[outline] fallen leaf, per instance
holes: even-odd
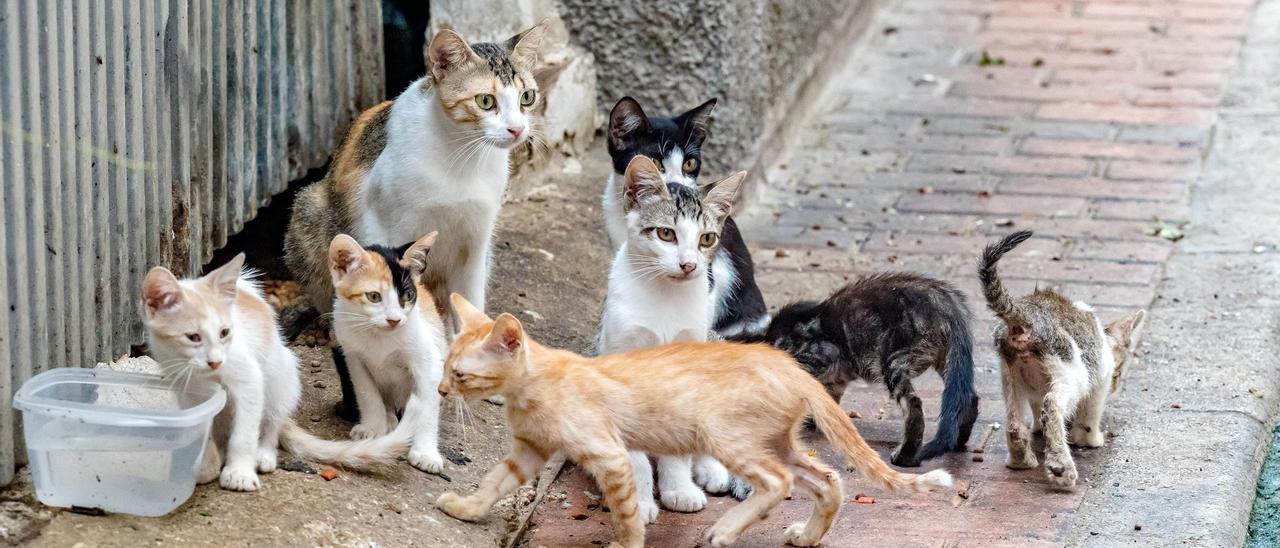
[[[1003,57],[992,57],[987,50],[983,50],[979,62],[979,66],[1000,66],[1004,65],[1006,61]]]
[[[1186,222],[1178,223],[1163,221],[1158,218],[1153,219],[1155,225],[1151,230],[1150,235],[1155,236],[1171,241],[1179,241],[1185,237],[1185,232]]]
[[[810,457],[816,457],[818,452],[814,449],[809,449],[806,454]]]
[[[580,521],[588,519],[589,515],[581,512],[571,514],[570,518],[577,521]]]

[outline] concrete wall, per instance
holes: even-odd
[[[629,95],[639,99],[649,114],[665,114],[686,110],[714,96],[720,99],[708,146],[712,153],[703,157],[714,175],[758,164],[760,148],[798,111],[797,99],[821,60],[819,44],[824,35],[842,31],[854,13],[868,4],[869,0],[707,0],[696,2],[677,0],[560,0],[560,14],[574,42],[593,53],[597,64],[598,106],[605,114],[621,96]]]

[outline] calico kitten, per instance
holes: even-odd
[[[209,377],[223,385],[228,394],[227,404],[216,418],[198,478],[201,484],[218,478],[223,489],[250,491],[260,488],[257,472],[269,473],[277,467],[277,446],[282,442],[298,457],[358,468],[392,461],[407,450],[416,416],[404,419],[409,426],[382,437],[358,442],[334,442],[317,439],[292,422],[301,393],[297,356],[285,346],[278,332],[275,314],[247,273],[242,272],[245,254],[239,254],[225,265],[198,279],[179,280],[166,268],[154,267],[145,277],[142,295],[143,314],[151,353],[167,374]]]
[[[450,291],[457,291],[483,306],[490,258],[490,241],[508,179],[510,149],[527,141],[537,125],[534,117],[539,99],[538,86],[532,74],[545,26],[538,25],[502,43],[468,43],[451,29],[437,32],[428,49],[430,72],[392,100],[368,109],[353,124],[336,153],[326,178],[298,192],[285,241],[285,260],[294,275],[305,287],[312,304],[322,313],[329,313],[335,298],[328,266],[328,249],[332,238],[344,232],[365,243],[397,246],[434,230],[443,232],[424,276],[438,303]],[[345,417],[357,417],[355,397],[340,355],[335,355],[343,385]]]
[[[962,293],[945,282],[910,273],[885,273],[868,276],[840,289],[824,301],[790,304],[776,313],[765,335],[748,340],[762,340],[792,354],[839,402],[850,380],[882,381],[905,415],[903,439],[892,455],[892,464],[912,467],[946,452],[963,450],[977,417],[979,399],[973,388],[972,337],[968,325],[970,313]],[[937,433],[933,440],[921,447],[925,427],[921,402],[912,385],[912,379],[931,369],[937,371],[945,381]]]
[[[437,498],[436,506],[449,515],[468,522],[482,519],[493,503],[532,478],[552,454],[562,453],[592,473],[604,495],[617,539],[611,546],[638,548],[644,545],[644,524],[638,509],[628,449],[657,454],[710,454],[753,484],[754,494],[724,514],[708,532],[710,546],[729,546],[750,526],[761,520],[797,487],[815,501],[810,519],[789,526],[785,542],[798,546],[817,546],[838,515],[843,497],[841,477],[797,445],[796,430],[806,414],[814,414],[819,429],[856,469],[874,482],[891,490],[914,492],[952,485],[949,473],[938,469],[922,475],[900,473],[887,466],[859,435],[849,419],[818,382],[804,372],[788,354],[766,346],[722,342],[684,342],[589,358],[567,351],[542,346],[528,336],[519,320],[507,313],[493,320],[456,294],[451,299],[463,331],[456,338],[446,361],[441,393],[468,398],[504,393],[513,450],[487,474],[476,492],[466,498],[449,491]]]
[[[626,168],[633,158],[643,156],[656,162],[665,182],[698,188],[697,180],[702,168],[702,147],[716,102],[712,99],[674,118],[648,117],[636,100],[624,96],[610,113],[608,147],[615,168],[605,187],[603,205],[606,229],[615,248],[621,247],[627,239],[625,204],[621,182]],[[754,278],[754,267],[749,251],[733,218],[728,216],[725,221],[716,253],[712,259],[710,272],[714,309],[713,328],[722,338],[743,332],[762,331],[769,320],[766,304]]]
[[[1088,447],[1102,447],[1105,439],[1101,426],[1103,408],[1108,394],[1116,389],[1128,356],[1135,348],[1145,309],[1104,326],[1088,305],[1079,301],[1074,302],[1051,289],[1038,289],[1031,294],[1015,299],[1007,293],[997,273],[996,264],[1001,257],[1033,235],[1029,230],[1012,234],[985,249],[978,272],[988,306],[1002,322],[995,328],[994,339],[1001,360],[1002,388],[1008,415],[1006,433],[1009,452],[1007,467],[1017,469],[1033,468],[1039,465],[1031,447],[1032,430],[1028,428],[1026,413],[1028,406],[1046,438],[1045,473],[1050,482],[1061,488],[1071,488],[1079,477],[1067,443]],[[1066,431],[1066,422],[1071,422],[1070,436]]]
[[[619,247],[612,265],[597,346],[599,355],[679,341],[703,341],[711,330],[714,306],[709,288],[709,266],[718,249],[720,233],[745,172],[739,172],[710,187],[704,198],[694,187],[665,182],[656,164],[645,156],[636,156],[630,161],[624,175],[623,192],[628,233],[626,241]],[[692,456],[657,456],[659,491],[663,507],[682,512],[700,511],[706,504],[706,495],[695,481]],[[659,512],[653,500],[652,474],[647,455],[636,451],[633,456],[642,515],[646,523],[653,522]],[[712,492],[723,492],[732,487],[732,477],[716,460],[698,456],[697,481]]]
[[[351,433],[353,438],[362,439],[380,436],[396,425],[398,414],[417,407],[421,419],[408,456],[411,465],[426,472],[439,473],[443,470],[443,460],[438,449],[438,432],[440,397],[436,389],[441,379],[443,361],[446,350],[444,327],[430,292],[421,284],[420,275],[427,267],[427,255],[436,239],[436,232],[393,250],[375,245],[363,247],[348,235],[336,236],[329,247],[330,267],[336,292],[334,307],[334,331],[346,357],[360,409],[365,411]]]

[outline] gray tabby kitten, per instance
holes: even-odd
[[[1091,308],[1083,302],[1074,302],[1051,289],[1038,289],[1031,294],[1015,299],[1007,293],[996,271],[996,264],[1002,256],[1030,237],[1032,231],[1019,231],[986,248],[978,272],[989,308],[1004,322],[995,329],[995,342],[1002,364],[1002,390],[1007,409],[1008,468],[1017,469],[1033,468],[1039,465],[1030,445],[1032,431],[1028,429],[1025,413],[1028,407],[1046,437],[1045,472],[1050,482],[1061,488],[1071,488],[1079,477],[1067,443],[1088,447],[1102,447],[1105,439],[1101,426],[1103,408],[1108,394],[1116,389],[1127,358],[1136,345],[1138,330],[1145,316],[1144,309],[1104,326]],[[1071,425],[1069,437],[1065,428],[1068,421]]]

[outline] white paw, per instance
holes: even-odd
[[[442,472],[444,468],[444,462],[442,457],[437,450],[423,450],[413,449],[408,453],[407,458],[410,464],[414,467],[422,471],[433,474],[438,474]]]
[[[697,487],[690,484],[690,488],[669,490],[660,493],[662,506],[670,510],[680,512],[695,512],[700,511],[705,508],[707,501],[705,493]]]
[[[370,439],[386,434],[386,427],[382,424],[372,424],[363,422],[353,427],[350,432],[351,439],[358,440]]]
[[[797,522],[790,525],[785,532],[784,539],[786,544],[794,546],[806,547],[819,545],[821,539],[815,539],[809,538],[805,535],[806,523],[802,522]]]
[[[1029,450],[1027,450],[1023,459],[1019,460],[1015,460],[1012,455],[1006,463],[1006,467],[1015,470],[1032,469],[1038,466],[1038,462],[1036,456]]]
[[[270,473],[276,470],[278,462],[277,452],[275,448],[268,448],[264,447],[259,449],[259,451],[256,462],[256,468],[258,472],[263,474]]]
[[[255,491],[259,489],[260,485],[258,476],[252,468],[229,467],[229,466],[222,469],[219,479],[221,487],[228,490],[237,491]]]
[[[1069,440],[1072,445],[1095,448],[1102,447],[1105,443],[1105,439],[1103,433],[1099,428],[1087,427],[1079,427],[1073,426],[1069,433]]]
[[[692,467],[694,481],[708,492],[714,494],[720,494],[728,492],[733,486],[734,478],[726,468],[717,461],[710,459],[702,458],[696,460]]]
[[[1069,454],[1047,453],[1045,459],[1045,469],[1046,477],[1056,486],[1060,488],[1070,488],[1074,485],[1078,477],[1077,470]]]
[[[639,500],[637,503],[639,515],[645,525],[651,524],[655,522],[659,514],[659,508],[657,504],[651,497],[647,499]]]

